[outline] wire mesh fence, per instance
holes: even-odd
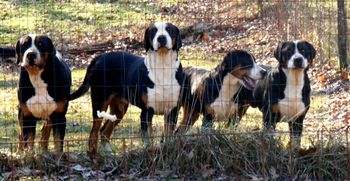
[[[293,179],[297,175],[304,179],[311,178],[326,179],[345,178],[349,175],[348,162],[348,147],[346,123],[350,116],[348,102],[336,102],[333,98],[347,100],[349,83],[340,79],[338,74],[337,21],[337,3],[333,1],[262,1],[258,0],[234,1],[221,0],[213,1],[160,0],[156,1],[123,0],[119,1],[13,1],[0,1],[1,12],[0,45],[13,47],[19,38],[30,33],[45,34],[52,38],[55,46],[62,54],[72,71],[73,85],[71,90],[76,90],[81,83],[87,66],[93,57],[106,52],[122,50],[144,56],[145,52],[143,45],[144,32],[148,25],[159,20],[172,22],[180,28],[183,46],[179,53],[179,57],[184,67],[193,66],[209,69],[213,68],[221,61],[227,52],[236,49],[244,49],[250,51],[256,58],[259,64],[278,64],[272,55],[279,42],[287,40],[304,39],[312,43],[317,50],[317,56],[309,72],[313,91],[310,109],[305,119],[301,153],[288,146],[289,134],[286,123],[278,124],[275,134],[262,133],[262,114],[256,109],[249,108],[241,121],[233,126],[221,122],[214,125],[218,133],[201,134],[197,129],[201,123],[201,117],[189,134],[174,138],[155,154],[143,149],[140,130],[140,110],[132,105],[129,109],[124,118],[114,131],[110,141],[113,153],[105,153],[100,150],[103,155],[93,162],[87,158],[88,142],[92,119],[90,94],[85,95],[78,100],[70,102],[67,115],[67,124],[63,158],[59,159],[52,153],[44,154],[43,158],[38,158],[41,120],[37,125],[34,153],[30,156],[16,155],[19,134],[17,88],[19,76],[18,65],[11,61],[1,60],[0,87],[1,91],[0,110],[0,151],[1,155],[0,164],[1,178],[15,179],[20,176],[37,177],[48,179],[67,179],[81,177],[85,179],[133,179],[139,177],[147,178],[188,177],[193,173],[193,178],[211,178],[227,180],[233,177],[240,179],[261,179],[272,178]],[[157,143],[163,129],[163,116],[155,116],[153,121],[154,143]],[[53,152],[53,138],[49,138],[49,150]],[[339,98],[337,94],[344,94],[343,98]],[[184,116],[180,112],[179,121]],[[345,2],[346,10],[350,4]],[[306,169],[302,165],[310,165]]]

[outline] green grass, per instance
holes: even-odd
[[[17,74],[13,73],[13,74],[2,75],[0,78],[0,85],[1,99],[0,110],[4,110],[0,113],[1,127],[4,131],[0,131],[0,142],[17,141],[18,132],[17,113],[17,97],[16,86],[18,78]],[[69,109],[67,115],[67,129],[66,140],[82,139],[84,140],[88,139],[89,134],[92,122],[91,107],[89,93],[76,100],[70,102]],[[214,124],[219,129],[231,132],[247,132],[258,131],[262,129],[262,115],[257,109],[249,108],[247,113],[237,127],[225,127],[226,123],[222,122]],[[140,125],[139,120],[140,110],[134,106],[130,106],[124,120],[117,126],[114,132],[114,137],[120,137],[139,136]],[[324,122],[325,118],[316,117],[320,113],[325,112],[327,108],[323,105],[327,102],[327,95],[318,95],[312,97],[311,107],[306,119],[306,130],[312,129],[326,123]],[[72,72],[73,80],[72,90],[76,90],[81,83],[85,74],[85,70],[75,70]],[[85,141],[71,141],[69,151],[82,151],[86,150],[87,142]],[[154,116],[154,131],[156,135],[160,135],[163,128],[163,120],[162,116]],[[212,67],[218,63],[214,61],[209,61],[209,63],[201,61],[194,61],[186,60],[183,64],[205,67]],[[277,129],[280,131],[288,131],[288,127],[287,123],[279,123]],[[112,141],[112,147],[118,150],[121,148],[121,142],[120,141]],[[196,123],[192,131],[192,133],[197,131],[201,124],[201,117]],[[40,121],[37,126],[37,140],[39,139],[42,122]],[[128,139],[127,144],[139,145],[141,140],[134,140],[132,144]],[[304,142],[307,146],[310,142],[306,136]],[[199,55],[193,52],[193,56],[199,56]],[[9,145],[6,146],[2,149],[8,149]],[[182,114],[179,115],[179,121],[182,117]],[[50,144],[50,148],[52,148],[54,144]],[[287,138],[285,138],[285,144],[287,143]]]
[[[12,45],[22,36],[29,33],[44,34],[51,34],[54,39],[63,37],[67,39],[76,39],[80,40],[91,35],[91,33],[96,33],[105,30],[117,31],[117,29],[126,27],[134,24],[143,25],[149,24],[149,20],[145,19],[145,15],[157,13],[157,9],[147,5],[142,1],[133,0],[129,1],[116,1],[113,3],[106,3],[107,1],[82,1],[76,0],[56,2],[51,0],[35,1],[18,1],[11,0],[13,1],[1,1],[0,4],[1,11],[0,12],[0,45],[8,44]]]

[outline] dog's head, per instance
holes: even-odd
[[[23,67],[27,69],[34,69],[38,70],[43,69],[49,60],[53,56],[55,56],[56,52],[55,48],[51,40],[51,39],[44,35],[34,35],[30,34],[30,35],[22,37],[18,41],[16,45],[16,58],[17,64],[19,64]]]
[[[222,64],[225,71],[232,74],[234,76],[239,79],[240,83],[245,87],[250,90],[254,89],[256,85],[256,80],[259,80],[265,77],[267,71],[258,65],[256,63],[254,56],[248,52],[243,50],[236,50],[227,54],[224,59],[223,64]]]
[[[170,50],[179,51],[182,45],[179,29],[174,25],[170,23],[166,22],[156,22],[148,27],[145,32],[144,39],[144,47],[146,50],[146,52],[150,50],[154,51],[163,50],[165,51]]]
[[[312,62],[316,55],[316,51],[312,45],[308,42],[307,41],[303,41],[297,40],[299,41],[288,41],[280,43],[275,51],[274,55],[275,57],[279,62],[279,66],[283,66],[281,67],[287,69],[305,69],[309,67],[312,63]]]

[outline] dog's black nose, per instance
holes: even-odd
[[[303,60],[302,58],[297,58],[295,59],[294,60],[294,66],[297,68],[302,68]]]
[[[31,65],[31,66],[35,64],[35,61],[34,61],[36,57],[36,54],[32,52],[31,52],[27,54],[27,57],[29,65]]]
[[[159,36],[157,40],[159,43],[160,47],[164,47],[165,46],[167,42],[166,41],[166,37],[162,35],[160,36]]]

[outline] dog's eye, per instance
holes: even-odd
[[[301,53],[305,53],[305,49],[301,49],[299,50]]]
[[[152,34],[156,34],[158,30],[156,29],[151,29],[150,32]]]
[[[290,52],[288,53],[293,52],[293,50],[290,46],[288,49],[287,47],[287,52]]]
[[[170,34],[171,30],[170,27],[166,27],[166,32],[167,30]]]
[[[28,46],[29,45],[29,41],[24,41],[22,45],[24,46]]]
[[[41,47],[42,46],[42,42],[40,40],[38,43],[38,47]]]

